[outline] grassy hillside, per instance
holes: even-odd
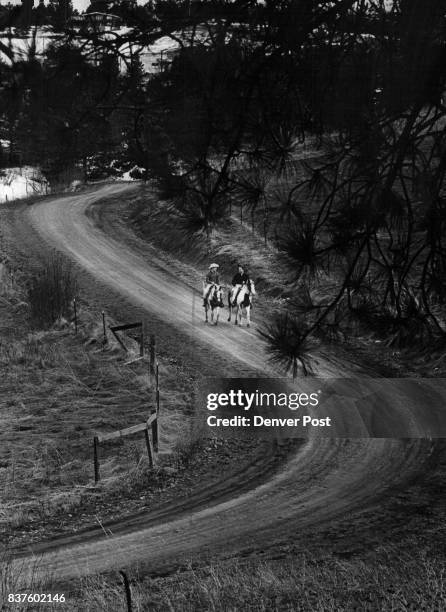
[[[107,513],[107,499],[116,494],[138,497],[138,491],[142,488],[149,493],[172,484],[172,470],[169,475],[161,469],[149,471],[143,435],[136,435],[117,442],[103,444],[101,448],[101,483],[95,488],[92,458],[92,436],[144,422],[155,404],[154,390],[149,381],[147,362],[125,363],[139,354],[137,343],[129,338],[124,339],[130,351],[125,353],[108,331],[108,343],[103,347],[102,313],[89,310],[86,304],[79,304],[79,333],[75,335],[74,323],[62,319],[47,330],[33,328],[30,323],[26,276],[15,272],[14,279],[6,266],[2,265],[2,278],[0,298],[0,365],[2,372],[0,384],[0,486],[2,493],[0,504],[0,531],[3,541],[26,541],[42,532],[52,533],[55,526],[72,519],[82,524],[94,521],[95,512]],[[171,453],[178,447],[178,435],[185,422],[185,411],[190,401],[190,388],[173,366],[160,363],[160,375],[167,393],[162,394],[163,412],[161,427],[160,451]],[[178,464],[176,453],[164,456],[165,465]],[[114,324],[108,317],[107,325]]]

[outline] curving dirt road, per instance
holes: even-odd
[[[100,532],[83,538],[82,534],[34,547],[33,551],[39,558],[38,573],[64,579],[122,567],[137,561],[153,570],[175,564],[193,553],[241,553],[264,549],[291,538],[294,543],[305,542],[308,535],[339,524],[348,517],[349,521],[359,521],[364,512],[373,513],[385,496],[426,471],[435,445],[427,440],[360,439],[354,440],[313,438],[308,440],[273,478],[241,494],[237,494],[237,478],[233,483],[233,496],[222,501],[214,494],[208,505],[196,507],[183,501],[170,505],[162,515],[149,513],[134,520],[118,522],[111,526],[114,536],[106,537]],[[261,374],[276,374],[268,364],[263,343],[254,331],[226,325],[217,328],[198,324],[193,315],[195,299],[189,287],[174,278],[161,262],[148,260],[99,228],[92,217],[85,214],[89,207],[97,201],[133,188],[126,184],[104,185],[92,193],[44,201],[27,209],[27,220],[46,243],[62,251],[101,282],[126,295],[128,300],[192,336],[217,355],[224,355],[233,359],[234,377],[244,365]],[[319,376],[340,375],[329,363],[320,362]],[[425,431],[424,425],[413,418],[413,435]],[[200,313],[199,299],[196,313]]]
[[[55,199],[29,208],[27,216],[45,242],[62,251],[96,278],[126,296],[131,302],[168,321],[180,331],[199,338],[216,352],[224,353],[240,365],[246,365],[262,374],[275,372],[268,364],[263,345],[255,331],[245,327],[238,329],[231,325],[210,326],[202,325],[202,316],[201,298],[186,285],[169,274],[161,261],[148,261],[97,227],[94,218],[85,214],[91,205],[100,199],[136,188],[128,183],[107,185],[88,195],[82,194],[61,200]],[[320,373],[324,375],[329,372],[325,370]],[[238,368],[234,366],[234,376]]]

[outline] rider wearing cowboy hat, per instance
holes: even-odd
[[[206,307],[206,301],[208,297],[210,290],[213,284],[220,285],[220,280],[218,271],[219,265],[215,263],[211,263],[209,267],[209,271],[206,277],[203,289],[203,306]]]

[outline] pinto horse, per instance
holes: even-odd
[[[235,320],[235,324],[241,325],[241,321],[243,310],[246,312],[247,327],[250,327],[250,313],[252,305],[252,296],[256,295],[254,283],[251,279],[245,284],[241,285],[237,285],[231,288],[231,290],[228,295],[229,314],[228,321],[231,321],[232,313],[232,308],[236,309]]]
[[[223,305],[222,296],[222,287],[213,283],[205,298],[205,315],[206,317],[205,322],[208,323],[208,310],[211,309],[211,322],[214,323],[214,310],[215,312],[215,325],[218,324],[220,309]]]

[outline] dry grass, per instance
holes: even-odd
[[[6,554],[0,556],[0,611],[31,612],[39,609],[37,604],[27,602],[21,603],[9,603],[8,596],[15,593],[48,593],[48,587],[53,581],[51,576],[47,576],[45,580],[37,577],[38,560],[30,566],[26,566],[19,561],[12,563]]]
[[[444,610],[446,605],[446,566],[444,562],[435,563],[420,550],[411,554],[389,549],[382,549],[372,558],[344,561],[331,557],[317,559],[308,553],[277,560],[240,562],[235,560],[211,565],[205,568],[184,571],[165,578],[140,578],[130,572],[133,610],[139,612],[148,610],[163,612],[167,610],[187,612],[210,611],[215,612],[242,611],[351,612],[360,610],[364,612],[418,612],[424,610],[432,612]],[[117,573],[110,576],[95,576],[83,579],[76,584],[66,603],[57,607],[65,612],[96,612],[100,611],[119,612],[127,608],[121,576]],[[0,585],[0,597],[12,589],[11,583],[18,581],[4,563]],[[53,590],[47,584],[45,592]],[[31,609],[16,607],[19,611]]]
[[[17,490],[31,479],[37,491],[52,483],[85,483],[89,478],[75,461],[82,458],[80,449],[94,433],[116,429],[126,423],[139,422],[147,416],[148,399],[146,390],[141,386],[136,373],[118,362],[115,354],[100,354],[78,342],[74,342],[72,329],[64,331],[30,334],[23,340],[0,348],[0,361],[4,373],[0,385],[0,413],[3,424],[0,461],[7,464],[3,473],[3,485],[6,491]],[[84,450],[90,455],[90,448]]]
[[[183,466],[188,466],[199,454],[203,449],[206,444],[209,444],[209,432],[205,423],[205,420],[200,417],[195,416],[188,419],[186,426],[182,428],[182,433],[176,442],[173,448],[173,457],[178,467]],[[216,443],[214,439],[212,443]]]
[[[0,288],[0,318],[4,327],[0,331],[0,462],[0,531],[16,531],[35,520],[40,520],[59,513],[75,514],[87,497],[116,490],[128,483],[147,482],[148,476],[143,472],[141,460],[146,453],[143,435],[136,435],[121,441],[101,445],[101,485],[93,491],[92,436],[144,422],[154,404],[154,391],[150,388],[146,361],[125,366],[126,361],[139,354],[135,340],[125,339],[130,352],[126,355],[111,335],[105,350],[102,344],[102,322],[100,313],[92,313],[81,307],[79,313],[80,331],[75,337],[73,325],[61,319],[48,331],[32,331],[28,325],[28,311],[21,278],[14,280],[8,274]],[[169,393],[161,392],[162,407],[160,449],[165,451],[173,448],[184,420],[183,407],[189,396],[188,388],[175,371],[161,363],[160,372],[163,388],[169,388]],[[159,489],[159,475],[154,479]]]
[[[50,258],[30,280],[27,293],[28,301],[30,308],[31,319],[36,327],[45,328],[49,327],[62,317],[68,317],[72,315],[73,301],[77,294],[77,283],[71,265],[64,262],[61,257],[53,253]]]
[[[389,557],[385,555],[371,562],[343,562],[330,558],[323,561],[318,561],[307,555],[281,562],[254,563],[242,565],[237,562],[212,567],[172,579],[152,582],[149,589],[140,594],[141,607],[136,609],[197,611],[202,610],[221,612],[231,610],[245,610],[268,611],[275,610],[333,612],[360,610],[365,611],[398,611],[443,610],[446,604],[445,564],[438,566],[421,556],[415,560],[409,556]]]

